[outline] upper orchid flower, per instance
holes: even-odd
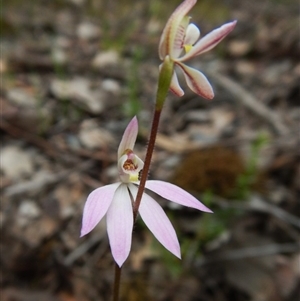
[[[214,47],[234,29],[236,21],[228,23],[214,30],[199,40],[200,31],[193,23],[189,24],[190,18],[187,14],[197,1],[198,0],[186,0],[180,4],[169,19],[164,29],[160,40],[159,49],[159,56],[162,61],[167,57],[182,69],[184,75],[187,83],[190,89],[199,95],[210,100],[214,97],[213,89],[204,74],[193,68],[186,66],[184,62],[198,55],[208,51]],[[179,84],[176,73],[174,71],[170,87],[171,91],[178,96],[182,96],[184,93]]]
[[[129,124],[125,131],[118,149],[118,167],[120,182],[108,185],[98,188],[91,193],[88,197],[84,207],[81,234],[83,236],[92,231],[102,218],[106,215],[107,230],[112,254],[117,264],[121,267],[124,262],[130,253],[133,225],[134,221],[133,216],[133,203],[137,195],[139,180],[138,182],[139,173],[143,168],[144,163],[133,151],[134,146],[138,132],[138,122],[135,116]],[[139,213],[147,226],[162,245],[176,256],[180,258],[180,248],[176,233],[169,219],[159,204],[151,197],[144,192],[139,209]],[[172,184],[161,181],[150,180],[146,182],[146,188],[169,200],[179,204],[207,212],[212,212],[210,210],[191,195],[182,189]]]

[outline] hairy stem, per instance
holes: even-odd
[[[152,125],[149,139],[148,146],[144,163],[144,165],[137,195],[134,205],[133,212],[134,218],[134,222],[136,219],[139,207],[145,187],[145,186],[149,171],[153,152],[155,145],[156,138],[158,129],[161,112],[161,110],[159,110],[155,109],[153,118],[152,123]]]

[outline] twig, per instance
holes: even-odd
[[[214,198],[217,204],[223,207],[224,208],[233,208],[245,210],[254,210],[270,214],[300,229],[300,218],[289,213],[274,205],[267,202],[263,200],[257,196],[255,196],[249,202],[242,204],[238,202],[234,203],[230,203],[224,199],[217,197]]]
[[[251,209],[258,210],[262,212],[268,213],[300,229],[300,218],[291,214],[290,213],[285,211],[277,206],[271,204],[261,199],[262,198],[254,197],[256,198],[252,198],[252,200],[249,205]]]
[[[296,252],[300,250],[300,243],[286,243],[284,244],[274,244],[259,246],[254,247],[244,248],[228,251],[223,252],[222,254],[212,258],[207,257],[199,262],[200,265],[214,263],[222,261],[232,260],[236,260],[248,258],[267,256],[273,255],[281,253],[292,253]]]
[[[70,266],[79,258],[86,253],[92,248],[99,242],[103,239],[103,235],[99,235],[99,233],[97,233],[97,235],[92,236],[80,245],[64,258],[64,263],[66,266]]]
[[[44,139],[40,137],[16,126],[11,124],[7,121],[3,119],[1,119],[0,126],[0,128],[9,134],[14,137],[20,138],[21,137],[27,141],[35,145],[41,149],[48,155],[51,157],[57,157],[57,152],[53,146],[53,145]]]
[[[258,100],[250,93],[244,88],[236,82],[225,76],[218,74],[214,72],[209,72],[212,77],[224,88],[227,90],[234,96],[246,107],[256,114],[258,116],[262,118],[268,122],[278,134],[283,135],[287,134],[289,131],[286,125],[284,124],[279,115],[272,111],[260,101]]]
[[[72,150],[67,147],[63,149],[59,149],[45,139],[37,135],[27,131],[24,129],[14,125],[7,121],[2,118],[0,124],[0,129],[6,132],[10,135],[14,137],[23,139],[29,143],[34,145],[40,149],[49,156],[57,159],[58,158],[65,163],[71,164],[77,163],[78,159],[78,156],[80,156],[101,161],[105,161],[114,162],[114,157],[108,155],[106,151],[100,150],[96,151],[92,151],[84,149]]]
[[[92,166],[91,165],[92,161],[87,161],[78,166],[74,168],[51,174],[46,174],[42,177],[37,177],[31,180],[25,182],[19,183],[16,184],[6,188],[4,191],[4,195],[9,197],[27,193],[27,192],[36,193],[40,191],[45,187],[52,184],[56,183],[60,181],[64,178],[71,173],[88,169]]]

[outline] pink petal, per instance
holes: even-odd
[[[178,28],[179,28],[182,21],[182,20],[195,4],[198,0],[186,0],[183,2],[178,6],[170,17],[164,29],[160,40],[159,49],[159,56],[162,61],[164,59],[166,55],[170,55],[174,46],[175,38],[178,32]]]
[[[192,91],[206,99],[211,99],[214,97],[214,93],[212,88],[209,82],[203,73],[182,63],[176,63],[182,68],[187,84]]]
[[[184,44],[190,45],[194,45],[195,42],[199,39],[200,35],[200,31],[198,27],[192,23],[190,24],[189,24],[186,31],[186,35],[184,40]]]
[[[118,151],[118,158],[120,158],[124,153],[127,149],[133,150],[137,136],[138,132],[138,122],[136,117],[135,115],[126,128],[119,146]]]
[[[116,183],[110,185],[104,186],[92,191],[88,197],[84,207],[81,232],[81,237],[87,234],[95,228],[95,227],[100,221],[106,213],[113,199],[116,190],[121,183]]]
[[[177,75],[175,71],[174,70],[173,75],[171,81],[170,88],[171,92],[172,92],[176,95],[180,97],[184,95],[184,91],[182,89],[179,84]]]
[[[199,201],[193,196],[181,188],[173,184],[167,182],[155,180],[148,180],[146,183],[146,188],[158,194],[162,197],[171,201],[179,204],[185,206],[197,209],[206,212],[212,213],[213,212],[209,209]]]
[[[236,24],[236,21],[232,21],[234,22],[227,23],[209,33],[197,42],[191,50],[182,57],[180,59],[182,62],[187,60],[195,56],[208,51],[214,47],[231,32],[234,28]]]
[[[149,229],[161,244],[168,250],[172,253],[179,258],[181,258],[180,247],[176,233],[169,219],[161,207],[153,198],[148,195],[144,193],[139,208],[139,212],[143,220]],[[138,190],[136,186],[130,184],[129,188],[134,198],[135,198]]]
[[[131,247],[133,224],[133,212],[132,205],[127,186],[126,184],[121,184],[116,191],[112,202],[107,212],[107,229],[111,250],[113,257],[117,264],[121,267],[124,262],[127,258],[129,254]]]

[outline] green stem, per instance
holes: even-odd
[[[113,297],[112,301],[118,301],[119,299],[120,280],[121,278],[121,269],[123,269],[116,264],[115,265],[115,274],[113,290]]]

